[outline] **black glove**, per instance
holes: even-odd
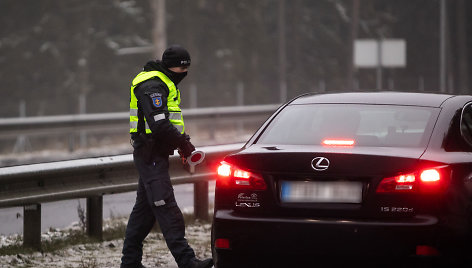
[[[185,140],[190,141],[190,136],[185,133],[183,133],[183,135],[185,138]]]
[[[185,158],[186,158],[191,155],[192,152],[195,151],[195,147],[194,146],[189,140],[185,140],[185,141],[179,148],[179,153]]]

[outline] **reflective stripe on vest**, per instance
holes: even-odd
[[[141,72],[133,79],[131,88],[130,97],[130,133],[134,133],[138,131],[137,129],[139,120],[138,115],[137,99],[134,94],[134,90],[137,85],[147,80],[157,77],[164,82],[167,86],[169,90],[169,94],[167,100],[167,106],[169,114],[169,121],[176,127],[179,132],[183,134],[185,130],[184,123],[180,107],[179,108],[180,100],[180,93],[173,82],[163,73],[158,71],[151,71],[149,72]],[[148,123],[144,117],[146,132],[147,134],[151,133]],[[157,119],[164,119],[162,118],[157,116]],[[154,118],[156,120],[157,114]]]

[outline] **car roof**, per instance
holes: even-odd
[[[315,94],[309,94],[300,96],[292,101],[290,104],[300,104],[323,103],[329,104],[340,103],[367,104],[401,105],[421,106],[436,107],[440,107],[444,101],[455,96],[451,95],[432,93],[397,92],[383,91],[385,92],[351,92],[337,93]]]

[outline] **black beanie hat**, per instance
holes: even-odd
[[[190,66],[191,61],[190,56],[187,50],[184,48],[178,45],[173,45],[171,46],[165,50],[162,56],[162,62],[167,68],[185,66]]]

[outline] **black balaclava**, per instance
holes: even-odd
[[[190,66],[191,60],[189,53],[186,49],[178,45],[172,45],[163,52],[162,59],[162,63],[164,67],[168,69],[171,74],[172,75],[171,79],[176,86],[187,74],[187,72],[177,73],[170,70],[168,68],[175,67],[186,66]]]

